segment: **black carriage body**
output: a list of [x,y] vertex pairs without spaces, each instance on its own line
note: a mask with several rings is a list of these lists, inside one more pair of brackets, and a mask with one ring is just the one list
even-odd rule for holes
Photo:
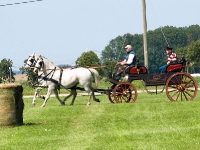
[[[171,64],[167,66],[166,71],[165,73],[157,74],[148,74],[148,70],[145,66],[141,66],[131,67],[131,66],[125,70],[128,75],[128,82],[130,82],[130,83],[135,80],[142,80],[144,81],[146,86],[154,86],[165,85],[167,80],[173,75],[178,72],[181,72],[184,67],[182,63],[177,63],[175,64]],[[170,84],[173,84],[178,81],[174,81],[173,83],[171,82]]]
[[165,85],[168,78],[177,72],[170,72],[170,73],[154,74],[129,74],[128,81],[129,82],[131,83],[132,81],[137,80],[143,80],[146,86],[154,86]]

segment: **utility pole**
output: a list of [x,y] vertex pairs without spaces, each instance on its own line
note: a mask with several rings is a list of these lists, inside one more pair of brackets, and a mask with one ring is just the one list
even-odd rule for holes
[[145,65],[148,69],[148,58],[147,43],[147,28],[146,13],[146,4],[145,0],[142,0],[142,4],[143,14],[143,33],[144,31],[143,35],[144,49],[144,59]]

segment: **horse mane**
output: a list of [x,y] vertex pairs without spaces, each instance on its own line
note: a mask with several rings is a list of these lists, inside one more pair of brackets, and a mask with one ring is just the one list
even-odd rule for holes
[[40,57],[47,60],[48,61],[53,65],[57,67],[58,69],[62,69],[60,67],[56,65],[51,61],[49,60],[45,57],[39,54],[35,54],[35,53],[33,54],[39,58]]

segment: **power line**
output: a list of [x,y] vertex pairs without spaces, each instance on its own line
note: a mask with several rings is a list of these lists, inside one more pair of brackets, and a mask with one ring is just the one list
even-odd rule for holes
[[33,0],[35,1],[31,1],[21,2],[9,4],[0,5],[1,6],[8,6],[22,4],[30,3],[35,2],[42,1],[44,0]]
[[[164,38],[166,43],[167,43],[168,46],[170,46],[166,37],[162,29],[163,29],[160,25],[160,29]],[[152,8],[155,15],[156,21],[157,19],[158,24],[160,24],[156,15],[155,10],[153,7],[152,3],[151,2],[150,0],[151,6],[152,4],[151,8]]]

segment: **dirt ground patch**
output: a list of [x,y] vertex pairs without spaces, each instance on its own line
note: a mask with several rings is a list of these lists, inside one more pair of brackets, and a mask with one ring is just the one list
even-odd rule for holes
[[27,81],[27,75],[25,74],[16,74],[15,76],[14,74],[15,81]]

